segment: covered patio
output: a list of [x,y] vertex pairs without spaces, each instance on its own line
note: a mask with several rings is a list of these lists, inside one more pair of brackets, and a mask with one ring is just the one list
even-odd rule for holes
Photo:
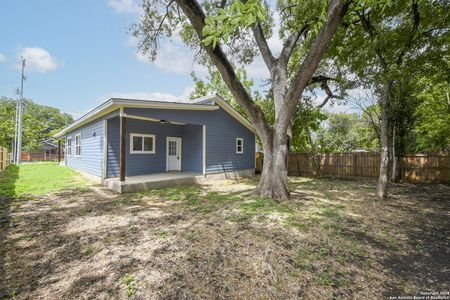
[[189,184],[195,182],[195,177],[204,174],[205,170],[205,125],[184,123],[166,119],[160,119],[140,116],[136,113],[131,114],[121,111],[119,115],[113,116],[106,121],[105,165],[103,183],[117,192],[129,192],[147,190],[177,184]]

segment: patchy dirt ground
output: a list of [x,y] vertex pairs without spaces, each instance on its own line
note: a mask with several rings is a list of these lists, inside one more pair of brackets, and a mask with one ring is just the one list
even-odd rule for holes
[[378,299],[393,296],[418,295],[422,292],[444,292],[449,290],[450,187],[443,185],[423,185],[397,184],[390,189],[390,197],[384,201],[374,200],[375,183],[291,178],[292,201],[280,204],[250,196],[257,179],[237,182],[221,181],[207,185],[164,189],[142,194],[117,195],[97,185],[85,190],[68,190],[41,197],[0,200],[0,297],[23,299],[115,298],[150,299],[308,299],[339,298]]

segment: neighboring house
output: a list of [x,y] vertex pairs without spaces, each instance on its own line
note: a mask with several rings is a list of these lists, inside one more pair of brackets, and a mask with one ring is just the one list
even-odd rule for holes
[[22,150],[22,161],[39,161],[58,160],[58,145],[53,142],[55,141],[51,140],[44,140],[34,150]]
[[45,140],[36,148],[39,150],[44,152],[49,155],[53,154],[57,154],[58,150],[58,145],[49,140]]
[[[255,166],[255,134],[253,125],[219,96],[209,96],[194,100],[190,103],[153,101],[111,98],[56,134],[54,138],[64,138],[66,150],[65,165],[100,178],[111,187],[120,192],[128,191],[123,186],[132,181],[136,182],[137,178],[146,178],[140,175],[159,174],[163,177],[166,172],[178,172],[187,174],[207,176],[214,174],[225,174],[229,176],[248,176],[254,174]],[[107,179],[115,179],[117,183],[112,186]]]

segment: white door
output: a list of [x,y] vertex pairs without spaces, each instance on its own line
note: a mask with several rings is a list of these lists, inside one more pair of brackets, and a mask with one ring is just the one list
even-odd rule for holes
[[166,153],[167,157],[167,168],[166,166],[167,171],[181,171],[181,145],[182,141],[181,138],[167,137],[167,149]]

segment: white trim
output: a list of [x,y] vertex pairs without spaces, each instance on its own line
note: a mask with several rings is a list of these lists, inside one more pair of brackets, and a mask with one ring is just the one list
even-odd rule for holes
[[196,110],[211,111],[219,109],[219,106],[213,105],[208,105],[189,103],[166,102],[146,100],[127,99],[117,98],[111,98],[78,119],[73,123],[68,126],[54,135],[55,139],[62,136],[66,133],[70,132],[89,122],[97,119],[121,107],[123,112],[123,107],[146,108],[166,109],[183,110]]
[[81,117],[74,122],[57,133],[52,137],[56,138],[60,137],[66,133],[70,132],[81,126],[109,113],[110,113],[119,108],[118,106],[113,105],[113,103],[112,99],[108,99],[110,100],[106,101],[86,114]]
[[[156,150],[156,135],[154,134],[150,134],[134,133],[130,133],[130,154],[155,154]],[[137,150],[133,150],[133,137],[142,137],[142,150],[138,151]],[[144,151],[144,138],[146,137],[150,137],[153,139],[152,142],[152,151]]]
[[111,98],[114,104],[126,107],[145,108],[173,109],[178,110],[217,110],[219,107],[212,105],[206,105],[191,103],[169,102],[146,100],[125,99],[121,98]]
[[[253,132],[255,132],[254,126],[245,118],[221,97],[217,95],[211,95],[195,99],[192,103],[166,102],[146,100],[127,99],[117,98],[111,98],[89,112],[65,128],[54,135],[54,138],[60,138],[65,134],[74,130],[86,124],[120,108],[123,115],[123,107],[146,108],[166,109],[183,110],[196,110],[211,111],[216,110],[221,107],[237,120]],[[203,104],[211,101],[214,104]],[[171,123],[175,124],[177,123],[173,122]]]
[[[178,164],[178,171],[181,171],[182,161],[182,138],[180,137],[168,137],[170,136],[166,137],[166,172],[168,172],[169,171],[168,166],[169,148],[169,146],[168,145],[170,140],[175,141],[177,141],[177,151],[179,152],[178,157],[179,155]],[[170,170],[171,171],[173,171],[174,170]]]
[[[68,145],[65,145],[64,152],[64,164],[67,168],[68,161],[67,152],[67,148],[66,146]],[[64,134],[65,139],[67,142],[68,135],[66,134]]]
[[[82,157],[82,141],[81,132],[75,135],[75,157],[80,158]],[[79,142],[77,146],[77,143],[77,137],[79,137]],[[77,154],[77,148],[79,148],[79,150],[80,154]]]
[[[132,119],[143,120],[152,122],[156,122],[161,123],[162,120],[160,119],[151,118],[147,117],[138,116],[134,115],[130,115],[126,113],[123,113],[122,116],[128,118]],[[171,121],[166,121],[166,123],[178,125],[186,125],[186,123],[175,122]]]
[[[235,143],[236,154],[243,154],[244,152],[244,139],[242,138],[236,138],[236,145]],[[238,141],[242,142],[241,143],[241,151],[238,150]]]
[[[70,156],[71,158],[72,154],[72,136],[68,137],[66,137],[66,153],[65,153],[68,157]],[[70,147],[69,147],[68,143],[69,145],[69,139],[70,141]],[[70,154],[68,153],[70,150]]]
[[206,175],[206,125],[203,125],[202,132],[203,140],[202,151],[203,149],[202,158],[202,166],[203,164],[202,173],[204,175]]
[[107,176],[107,167],[108,161],[107,148],[108,138],[107,140],[108,130],[108,120],[105,119],[103,123],[104,124],[103,139],[103,166],[102,173],[104,180]]

